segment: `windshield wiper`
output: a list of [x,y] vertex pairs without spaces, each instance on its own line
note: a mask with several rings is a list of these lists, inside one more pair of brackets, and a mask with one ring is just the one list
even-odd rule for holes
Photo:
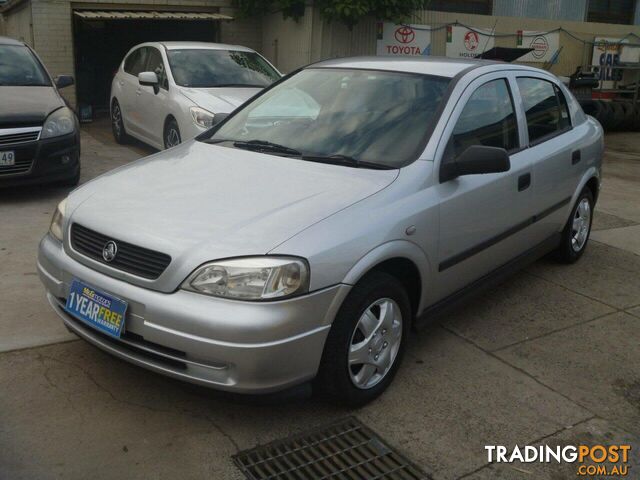
[[359,160],[353,157],[341,154],[335,154],[331,155],[303,155],[300,159],[315,162],[349,166],[357,168],[365,168],[383,170],[395,169],[394,167],[366,161]]
[[238,140],[233,143],[234,147],[263,152],[281,153],[282,154],[294,156],[302,156],[301,151],[272,142],[260,140],[256,140],[242,141]]

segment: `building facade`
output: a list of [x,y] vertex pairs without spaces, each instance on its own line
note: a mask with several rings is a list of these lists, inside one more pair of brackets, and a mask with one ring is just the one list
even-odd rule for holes
[[[338,23],[327,23],[310,0],[303,16],[297,21],[285,20],[279,12],[248,19],[237,19],[232,0],[119,0],[117,4],[107,0],[75,2],[68,0],[6,0],[0,6],[2,17],[0,33],[26,42],[35,49],[53,75],[72,74],[76,77],[76,86],[65,90],[64,94],[73,105],[88,104],[98,108],[107,106],[105,101],[115,69],[129,48],[139,42],[157,40],[202,40],[245,45],[262,53],[285,73],[300,66],[326,58],[354,55],[375,55],[378,26],[375,18],[364,19],[351,30]],[[497,47],[515,47],[518,43],[518,31],[546,32],[561,29],[556,36],[559,47],[553,61],[543,67],[561,75],[570,75],[578,66],[592,63],[595,40],[599,38],[620,39],[640,45],[640,0],[432,0],[429,10],[416,12],[410,23],[431,27],[430,55],[445,55],[448,41],[446,26],[457,23],[493,32],[492,43]]]
[[192,40],[211,41],[244,45],[261,51],[262,42],[261,19],[235,20],[231,0],[122,0],[117,3],[101,1],[91,1],[78,3],[67,0],[8,0],[0,9],[3,19],[1,34],[24,41],[34,49],[53,75],[73,74],[77,84],[64,90],[63,94],[74,105],[81,103],[92,105],[99,108],[108,105],[108,92],[113,75],[124,55],[134,45],[145,41],[164,40]]

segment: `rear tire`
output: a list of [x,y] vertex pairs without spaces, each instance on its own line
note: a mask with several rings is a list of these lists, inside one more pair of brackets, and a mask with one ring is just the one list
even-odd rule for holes
[[569,264],[576,262],[583,254],[587,246],[591,230],[594,207],[594,200],[592,192],[589,188],[585,188],[581,193],[571,211],[571,214],[563,231],[560,245],[555,252],[555,256],[558,261]]
[[600,115],[601,119],[599,118],[601,124],[605,131],[611,131],[612,127],[614,114],[611,106],[611,102],[609,101],[598,100],[600,103],[602,109]]
[[621,123],[618,127],[620,131],[632,131],[635,117],[634,107],[631,101],[624,100],[620,100],[622,101],[617,101],[618,105],[622,107],[622,117],[623,119]]
[[609,103],[612,113],[610,128],[613,131],[618,131],[623,129],[623,125],[625,118],[625,110],[621,102],[613,101]]
[[409,335],[411,320],[411,310],[409,298],[401,283],[393,276],[380,272],[372,272],[362,279],[347,296],[334,321],[325,344],[318,375],[314,381],[314,388],[335,402],[353,406],[361,406],[377,398],[391,383],[401,363]]
[[128,143],[129,137],[126,132],[124,125],[122,111],[118,101],[114,99],[112,104],[111,111],[111,119],[112,131],[114,138],[117,143],[122,145]]

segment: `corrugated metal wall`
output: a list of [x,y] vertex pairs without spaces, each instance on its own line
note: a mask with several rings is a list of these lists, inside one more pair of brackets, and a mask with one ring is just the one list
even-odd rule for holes
[[525,18],[536,18],[577,21],[583,21],[586,17],[587,0],[558,0],[554,1],[544,0],[494,0],[493,15],[500,16],[507,16]]

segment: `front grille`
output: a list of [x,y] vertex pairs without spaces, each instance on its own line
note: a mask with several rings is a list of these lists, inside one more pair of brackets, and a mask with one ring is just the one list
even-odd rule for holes
[[[150,279],[157,279],[171,262],[171,257],[163,253],[144,248],[106,236],[75,223],[71,226],[71,245],[75,250],[92,259],[114,268],[142,277]],[[103,257],[103,249],[108,241],[114,241],[117,245],[117,254],[111,262],[106,262]]]
[[31,168],[33,161],[32,159],[16,159],[15,164],[10,166],[0,166],[0,176],[5,175],[15,174],[19,174],[28,172]]
[[40,127],[36,127],[32,128],[0,129],[0,147],[8,146],[30,142],[38,140],[41,129]]
[[269,444],[239,453],[233,457],[235,462],[248,480],[286,479],[380,479],[417,480],[429,478],[425,473],[387,445],[382,439],[356,419],[351,417],[334,424],[282,440],[277,440]]

